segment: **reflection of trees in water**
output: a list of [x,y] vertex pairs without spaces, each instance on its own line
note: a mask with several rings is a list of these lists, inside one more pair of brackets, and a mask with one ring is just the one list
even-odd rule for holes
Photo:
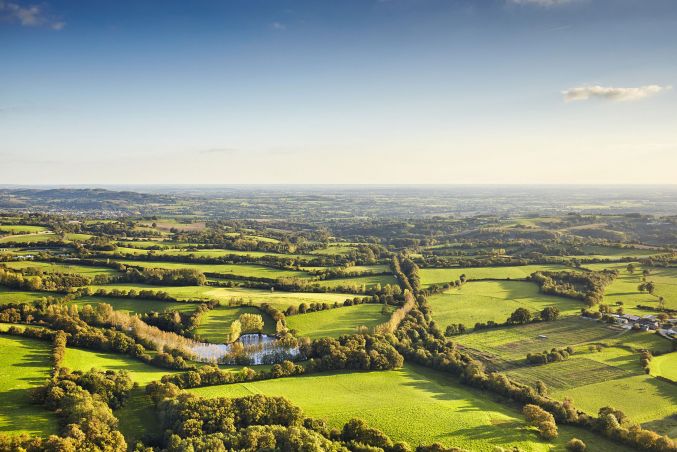
[[287,360],[299,359],[300,355],[299,348],[283,344],[277,338],[261,334],[243,334],[238,341],[228,344],[219,344],[199,343],[191,348],[198,362],[226,364],[254,365],[261,364],[272,364]]

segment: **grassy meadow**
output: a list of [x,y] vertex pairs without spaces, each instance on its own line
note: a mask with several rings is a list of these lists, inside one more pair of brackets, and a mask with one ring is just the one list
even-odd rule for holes
[[388,320],[393,308],[388,308],[387,314],[382,314],[383,304],[362,304],[296,315],[286,317],[287,327],[296,331],[295,335],[313,338],[328,337],[337,337],[342,335],[356,333],[357,327],[364,326],[370,329]]
[[39,405],[32,404],[30,400],[30,390],[42,384],[49,377],[51,368],[51,342],[20,337],[0,335],[0,348],[2,352],[0,359],[0,433],[9,434],[19,434],[24,433],[44,436],[57,433],[58,428],[57,419],[55,415]]
[[562,316],[576,314],[584,305],[579,301],[567,298],[541,294],[536,284],[529,282],[528,281],[481,281],[469,282],[458,288],[452,288],[442,293],[433,295],[428,297],[435,321],[442,327],[452,324],[462,323],[468,328],[472,328],[476,322],[485,323],[490,320],[500,323],[505,322],[512,312],[519,307],[525,308],[534,313],[548,306],[554,306],[558,308]]
[[200,324],[196,330],[198,337],[203,340],[214,343],[221,343],[228,342],[230,330],[230,326],[233,321],[238,319],[241,314],[246,313],[257,314],[262,315],[264,322],[264,332],[268,334],[274,334],[275,330],[275,323],[272,318],[258,309],[250,306],[231,307],[220,306],[207,312],[201,316]]
[[285,397],[302,408],[308,416],[326,419],[332,427],[338,427],[354,417],[362,418],[370,425],[380,429],[396,440],[405,440],[413,446],[438,442],[475,451],[493,451],[495,447],[517,447],[525,451],[564,450],[563,444],[573,436],[583,439],[594,450],[624,450],[586,432],[560,426],[560,436],[553,444],[540,440],[532,429],[528,428],[518,411],[493,401],[484,394],[460,385],[447,375],[423,368],[408,365],[399,370],[382,372],[331,373],[239,384],[215,386],[193,389],[189,392],[205,397],[235,397],[257,394]]
[[174,262],[154,261],[140,261],[118,260],[116,261],[126,265],[147,268],[155,268],[176,269],[183,268],[194,269],[206,273],[216,273],[226,275],[233,275],[241,277],[260,278],[268,278],[273,279],[287,277],[307,278],[311,276],[306,272],[291,270],[284,270],[252,264],[201,264]]
[[559,271],[570,268],[565,266],[555,265],[526,265],[524,266],[475,267],[432,268],[421,268],[419,272],[422,286],[427,287],[434,284],[440,285],[458,280],[462,274],[465,274],[467,279],[471,280],[492,279],[523,279],[537,271]]

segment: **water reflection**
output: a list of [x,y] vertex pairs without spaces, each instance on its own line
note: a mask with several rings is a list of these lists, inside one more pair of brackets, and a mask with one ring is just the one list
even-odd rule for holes
[[195,360],[201,362],[246,365],[269,364],[279,363],[285,360],[296,360],[300,358],[300,352],[297,346],[293,347],[282,343],[277,337],[261,334],[243,334],[237,341],[231,344],[198,343],[190,349],[196,356]]

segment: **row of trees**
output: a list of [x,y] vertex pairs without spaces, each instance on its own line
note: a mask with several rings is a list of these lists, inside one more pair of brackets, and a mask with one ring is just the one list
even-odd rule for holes
[[618,275],[617,270],[604,270],[599,272],[595,271],[588,272],[566,271],[555,272],[543,271],[535,272],[530,275],[529,279],[537,283],[543,293],[563,296],[581,300],[585,302],[588,306],[593,306],[601,302],[603,299],[605,289]]

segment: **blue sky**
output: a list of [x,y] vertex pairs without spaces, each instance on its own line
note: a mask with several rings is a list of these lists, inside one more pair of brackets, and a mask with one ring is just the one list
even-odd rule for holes
[[677,4],[672,0],[492,0],[190,1],[50,1],[0,0],[0,155],[3,169],[0,183],[219,183],[677,183],[677,51]]

